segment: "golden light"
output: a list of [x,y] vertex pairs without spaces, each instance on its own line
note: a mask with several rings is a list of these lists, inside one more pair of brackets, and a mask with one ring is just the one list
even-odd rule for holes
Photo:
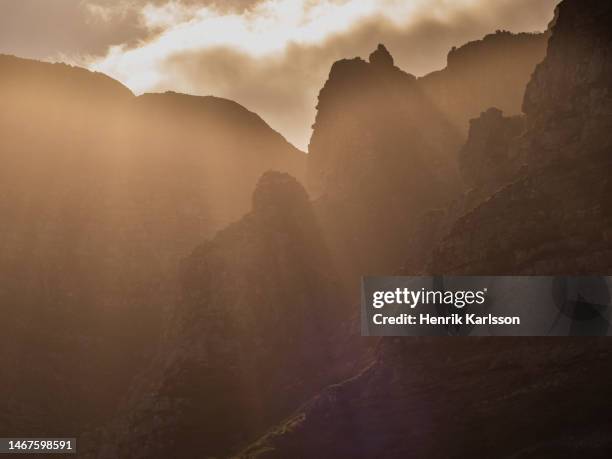
[[[159,66],[164,60],[177,53],[224,47],[259,57],[282,53],[290,44],[315,45],[323,43],[328,37],[348,31],[361,21],[374,17],[382,18],[398,25],[407,25],[426,9],[437,17],[441,15],[448,15],[476,0],[446,1],[428,2],[424,0],[403,1],[395,0],[326,0],[315,2],[311,0],[266,0],[253,8],[240,13],[224,13],[212,8],[171,2],[160,6],[149,4],[141,12],[142,21],[151,31],[162,31],[152,39],[133,48],[124,45],[112,47],[105,57],[90,63],[90,68],[106,73],[120,80],[135,92],[141,93],[154,87],[164,78]],[[439,6],[432,9],[432,2]]]

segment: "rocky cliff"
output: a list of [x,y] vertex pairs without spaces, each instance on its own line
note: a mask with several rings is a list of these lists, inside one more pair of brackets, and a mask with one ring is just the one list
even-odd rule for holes
[[[492,186],[501,186],[511,182],[516,177],[522,166],[521,161],[512,150],[513,141],[524,131],[524,120],[521,116],[505,117],[502,112],[496,108],[490,108],[479,117],[471,120],[468,139],[459,152],[459,167],[466,184],[473,189],[488,188]],[[495,190],[490,190],[489,195]]]
[[[513,114],[520,112],[521,102],[526,84],[537,63],[543,60],[548,34],[515,34],[500,32],[450,51],[447,68],[418,79],[395,66],[393,58],[382,44],[365,61],[359,58],[335,62],[328,80],[320,92],[317,115],[309,148],[308,167],[309,186],[315,196],[321,196],[316,209],[338,259],[357,274],[394,272],[403,267],[406,272],[420,271],[431,250],[441,236],[449,219],[441,216],[440,209],[449,208],[454,201],[462,209],[466,204],[461,196],[473,187],[472,178],[459,169],[465,165],[471,171],[471,164],[483,157],[482,153],[469,154],[474,149],[486,149],[493,141],[471,135],[472,141],[482,145],[468,145],[460,162],[455,154],[467,137],[468,121],[493,105]],[[496,135],[508,137],[515,135],[520,121],[516,120]],[[511,153],[499,149],[488,157],[490,164]],[[473,132],[486,130],[477,121]],[[484,125],[496,117],[491,113]]]
[[[525,129],[509,143],[501,141],[497,143],[517,161],[523,169],[513,182],[495,193],[486,201],[458,220],[435,254],[432,267],[434,271],[444,268],[448,272],[506,274],[514,273],[547,274],[609,273],[612,269],[611,221],[606,210],[609,206],[610,136],[612,117],[612,68],[605,57],[612,51],[612,38],[605,24],[612,11],[608,5],[600,2],[579,2],[566,1],[561,4],[546,58],[537,68],[527,88],[524,101]],[[503,159],[494,169],[502,170],[504,174],[517,169],[519,164],[509,167]],[[498,174],[489,168],[483,180],[498,181]],[[491,125],[491,134],[498,138],[501,128]],[[495,154],[495,150],[489,148],[488,156]]]
[[461,138],[422,93],[415,77],[397,68],[385,47],[380,45],[366,61],[359,58],[336,62],[332,67],[329,78],[319,95],[318,111],[309,150],[308,162],[310,185],[318,199],[316,211],[336,257],[347,271],[356,275],[388,271],[401,265],[406,235],[414,229],[416,217],[430,209],[444,206],[460,186],[456,164],[448,160],[447,155],[460,145]]
[[[443,159],[449,148],[459,141],[445,119],[423,95],[416,78],[395,66],[393,59],[384,45],[379,45],[366,61],[360,58],[338,61],[332,66],[328,80],[320,91],[317,114],[309,147],[308,161],[310,185],[316,192],[329,194],[354,193],[367,184],[370,174],[389,173],[392,166],[399,169],[398,173],[413,173],[417,170],[427,179],[452,180],[442,171],[436,170],[436,166],[445,167]],[[436,132],[449,131],[446,135],[437,137],[422,134],[425,128]]]
[[518,139],[525,131],[525,120],[523,115],[505,116],[501,110],[493,107],[482,113],[478,118],[470,119],[470,126],[466,142],[458,152],[457,158],[462,179],[465,186],[465,191],[457,196],[451,205],[444,209],[439,210],[439,218],[430,225],[424,225],[423,229],[430,231],[434,229],[438,237],[433,244],[428,245],[430,249],[426,257],[430,257],[432,250],[450,230],[453,225],[463,216],[485,201],[498,191],[523,176],[526,171],[526,165],[520,151]]
[[464,134],[468,128],[468,120],[475,118],[488,107],[496,107],[511,116],[522,114],[521,105],[526,87],[537,64],[541,62],[545,56],[549,32],[531,34],[525,33],[515,34],[505,31],[498,31],[483,38],[452,49],[448,55],[446,68],[429,74],[419,79],[420,84],[429,100],[445,115],[452,124]]
[[[384,452],[384,457],[506,457],[510,458],[607,457],[612,453],[609,416],[610,345],[603,339],[512,339],[478,338],[451,342],[444,339],[405,340],[383,338],[373,365],[348,381],[328,388],[238,456],[242,458],[327,457],[373,458]],[[608,2],[565,0],[559,7],[546,59],[538,67],[525,94],[525,120],[505,118],[497,111],[489,111],[472,124],[471,139],[461,152],[465,176],[477,188],[495,183],[495,192],[456,221],[435,251],[429,269],[438,274],[611,274],[612,268],[610,204],[610,80],[608,60],[612,45],[609,29],[612,7]],[[507,176],[508,161],[522,164],[518,174]]]
[[551,38],[546,59],[538,66],[527,88],[523,105],[523,109],[527,117],[528,132],[524,144],[526,158],[531,167],[537,167],[563,159],[571,159],[577,166],[597,159],[593,155],[609,156],[612,140],[608,134],[612,121],[611,107],[612,65],[609,58],[612,34],[607,26],[610,19],[610,5],[606,2],[588,0],[584,2],[564,2],[560,4],[555,27],[556,32]]

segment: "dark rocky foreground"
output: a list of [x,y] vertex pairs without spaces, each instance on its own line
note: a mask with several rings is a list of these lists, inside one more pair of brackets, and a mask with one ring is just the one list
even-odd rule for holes
[[237,456],[241,458],[439,458],[489,457],[510,458],[608,458],[612,447],[609,414],[611,408],[608,376],[612,370],[610,347],[604,339],[590,338],[572,342],[562,339],[471,338],[467,339],[446,338],[411,340],[395,338],[384,342],[374,363],[356,376],[340,384],[328,387],[265,436]]

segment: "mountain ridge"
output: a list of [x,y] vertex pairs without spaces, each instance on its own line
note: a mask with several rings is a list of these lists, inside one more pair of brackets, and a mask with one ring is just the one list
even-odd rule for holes
[[[86,429],[111,415],[134,375],[148,365],[178,290],[178,262],[200,242],[243,214],[250,206],[252,188],[265,171],[276,168],[300,175],[306,157],[256,115],[235,103],[221,99],[171,95],[134,96],[128,89],[103,74],[69,66],[0,56],[0,97],[4,103],[0,118],[0,177],[3,187],[0,197],[0,301],[8,330],[1,338],[0,364],[26,359],[41,359],[41,365],[23,367],[2,379],[0,388],[24,403],[3,402],[0,428],[5,432],[57,433]],[[49,327],[31,326],[34,317]]]

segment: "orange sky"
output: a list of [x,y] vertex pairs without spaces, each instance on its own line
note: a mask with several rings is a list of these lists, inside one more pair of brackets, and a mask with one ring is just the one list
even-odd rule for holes
[[318,89],[323,85],[332,62],[343,57],[366,56],[380,42],[386,43],[396,60],[396,64],[411,73],[421,75],[444,66],[448,49],[500,29],[519,31],[543,31],[552,17],[555,0],[160,0],[0,0],[0,52],[41,59],[66,61],[99,70],[123,82],[135,92],[170,90],[202,95],[211,94],[235,100],[256,112],[299,147],[305,149],[309,138]]

